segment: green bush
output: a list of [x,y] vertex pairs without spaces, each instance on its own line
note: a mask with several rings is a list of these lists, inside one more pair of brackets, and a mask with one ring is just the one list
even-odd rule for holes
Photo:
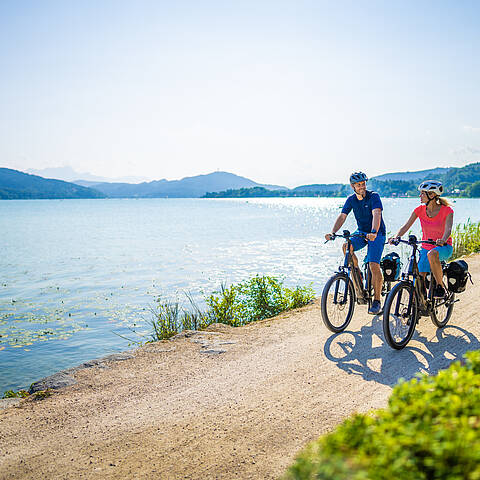
[[223,285],[219,292],[215,292],[205,299],[209,309],[209,316],[216,322],[237,326],[275,316],[283,311],[303,306],[313,300],[315,295],[311,286],[305,287],[298,287],[294,290],[285,287],[282,281],[275,277],[255,275],[255,277],[227,288]]
[[158,299],[153,309],[151,323],[153,328],[151,336],[154,341],[169,338],[183,330],[195,330],[202,329],[212,323],[221,323],[233,326],[239,326],[274,316],[283,311],[304,306],[315,298],[315,294],[311,286],[290,289],[284,286],[283,282],[274,277],[257,275],[249,280],[228,287],[222,283],[220,290],[210,295],[204,299],[208,309],[204,313],[199,309],[191,297],[187,295],[190,303],[190,309],[182,308],[178,302],[169,302]]
[[473,223],[469,220],[463,225],[458,224],[452,234],[453,246],[453,250],[452,259],[460,257],[467,254],[480,252],[480,222]]
[[212,319],[212,323],[222,323],[234,326],[239,326],[244,324],[247,316],[247,309],[240,299],[239,285],[232,285],[229,287],[222,283],[220,291],[214,292],[204,300],[209,308],[209,315]]
[[425,376],[397,385],[393,391],[386,409],[363,415],[357,414],[346,420],[331,433],[310,444],[297,458],[285,475],[285,479],[374,479],[453,479],[480,480],[480,351],[467,353],[464,367],[458,361],[433,377]]

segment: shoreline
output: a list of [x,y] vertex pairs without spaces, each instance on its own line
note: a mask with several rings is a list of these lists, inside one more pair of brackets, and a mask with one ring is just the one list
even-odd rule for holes
[[[180,334],[175,339],[151,343],[137,349],[125,360],[100,362],[72,373],[77,383],[57,390],[41,401],[21,400],[14,406],[0,411],[0,449],[5,453],[0,468],[2,478],[74,477],[93,478],[211,478],[278,478],[305,444],[332,429],[349,414],[386,406],[392,388],[400,378],[411,379],[419,372],[434,374],[470,350],[480,349],[480,326],[476,320],[480,285],[476,282],[460,295],[449,325],[438,331],[428,318],[422,318],[410,345],[398,353],[384,343],[381,320],[366,314],[366,307],[358,306],[348,332],[334,336],[323,327],[318,299],[311,305],[242,327],[214,326],[212,330]],[[467,259],[474,278],[480,277],[480,254]]]

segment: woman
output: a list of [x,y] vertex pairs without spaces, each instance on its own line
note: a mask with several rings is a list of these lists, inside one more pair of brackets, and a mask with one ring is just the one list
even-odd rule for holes
[[420,219],[423,235],[422,240],[434,240],[437,246],[430,244],[422,244],[418,265],[420,273],[425,276],[428,272],[432,272],[437,284],[434,291],[434,296],[441,299],[445,294],[445,286],[443,283],[443,273],[440,261],[447,261],[453,252],[451,233],[453,222],[453,211],[446,199],[440,197],[444,190],[441,182],[432,180],[428,180],[421,183],[418,188],[422,205],[415,208],[407,222],[398,231],[395,237],[389,239],[389,243],[393,243],[395,239],[400,237],[408,231],[418,217]]

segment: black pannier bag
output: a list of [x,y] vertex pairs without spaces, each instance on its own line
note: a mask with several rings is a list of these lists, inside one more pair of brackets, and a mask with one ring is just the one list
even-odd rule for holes
[[471,282],[471,276],[468,270],[468,264],[463,260],[456,260],[448,263],[445,270],[447,276],[448,286],[448,290],[455,293],[460,293],[466,290],[466,284],[469,278]]
[[382,258],[380,265],[382,269],[385,282],[386,281],[394,281],[398,279],[400,274],[401,267],[401,263],[399,255],[395,252],[391,252]]

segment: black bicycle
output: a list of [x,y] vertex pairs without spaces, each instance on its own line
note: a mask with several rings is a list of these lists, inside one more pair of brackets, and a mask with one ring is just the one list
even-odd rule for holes
[[[347,246],[343,265],[340,266],[338,271],[328,280],[322,292],[321,305],[322,318],[325,325],[329,330],[335,333],[342,332],[349,324],[353,316],[355,304],[367,304],[369,309],[370,308],[374,295],[371,277],[371,272],[368,263],[364,263],[364,272],[363,277],[359,268],[354,265],[350,250],[352,237],[357,236],[362,238],[366,238],[365,234],[360,233],[350,234],[349,230],[344,230],[342,235],[334,234],[331,239],[342,238],[347,241]],[[391,281],[385,281],[382,287],[383,296],[391,290]]]
[[[393,348],[398,350],[404,348],[412,337],[420,316],[430,316],[435,326],[442,328],[447,324],[451,316],[455,301],[455,296],[454,292],[446,291],[445,298],[434,298],[434,291],[436,283],[433,273],[426,277],[419,274],[417,259],[418,246],[422,244],[436,244],[433,240],[418,241],[415,235],[410,235],[408,240],[397,239],[393,244],[404,243],[412,248],[407,271],[402,274],[402,279],[395,285],[386,298],[383,314],[383,329],[387,343]],[[442,261],[442,267],[445,275],[446,264]]]

